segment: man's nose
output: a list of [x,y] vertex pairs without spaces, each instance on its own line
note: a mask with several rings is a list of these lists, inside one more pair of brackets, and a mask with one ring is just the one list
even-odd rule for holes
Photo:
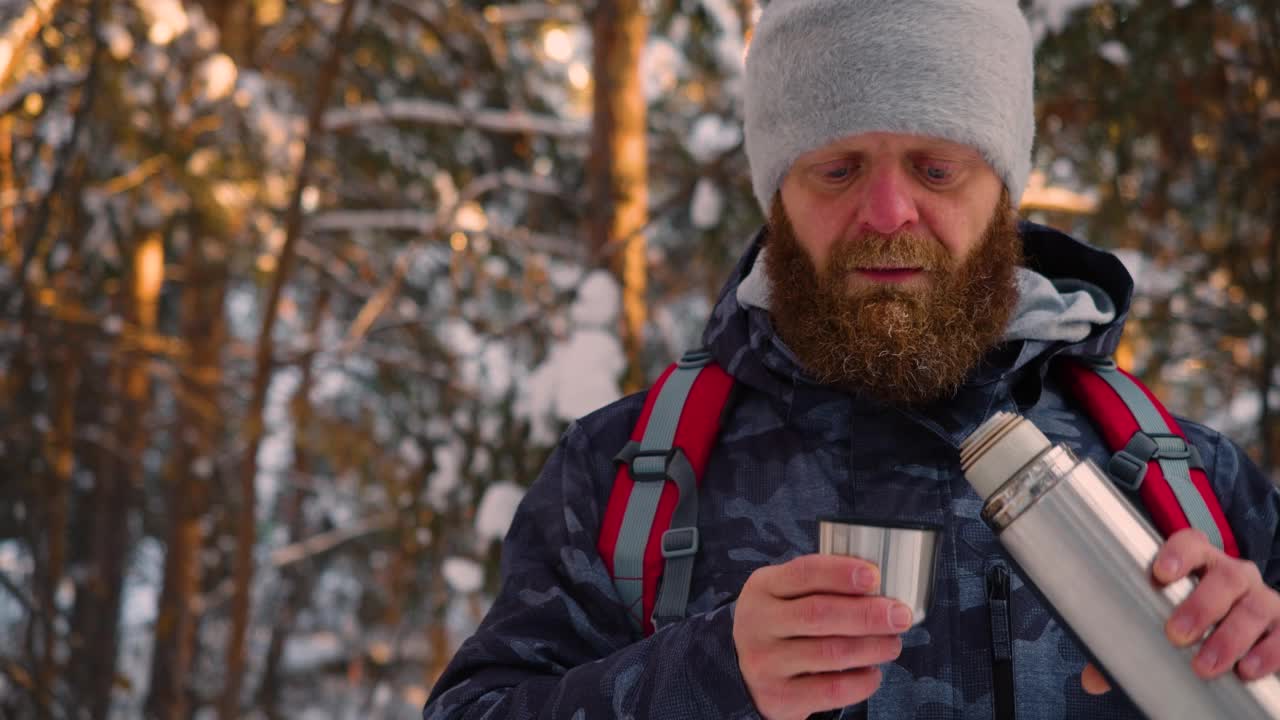
[[919,214],[912,191],[911,180],[901,169],[890,166],[882,166],[873,170],[867,179],[860,212],[859,224],[864,231],[872,231],[889,236],[919,222]]

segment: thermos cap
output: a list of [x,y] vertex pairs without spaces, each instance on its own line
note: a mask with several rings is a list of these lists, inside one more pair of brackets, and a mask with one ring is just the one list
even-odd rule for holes
[[1051,443],[1035,425],[1019,415],[1007,412],[1000,412],[990,418],[961,444],[961,466],[966,478],[984,502],[1020,470],[1050,447]]

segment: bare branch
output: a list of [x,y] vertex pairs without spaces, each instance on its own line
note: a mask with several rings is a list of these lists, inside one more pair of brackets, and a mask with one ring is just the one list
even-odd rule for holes
[[[274,550],[270,556],[270,565],[276,570],[335,551],[344,545],[372,534],[392,529],[399,515],[399,511],[387,511],[360,520],[349,526],[325,532]],[[235,590],[233,579],[227,578],[207,594],[198,612],[207,613],[217,609],[232,599]]]
[[4,87],[15,72],[21,58],[26,51],[26,47],[53,15],[59,0],[35,0],[14,20],[0,39],[0,46],[8,52],[0,54],[0,88]]
[[589,122],[510,110],[490,109],[469,110],[448,104],[426,100],[395,100],[382,103],[367,103],[355,107],[331,110],[325,114],[324,129],[331,131],[346,130],[356,126],[386,123],[401,123],[471,127],[493,132],[508,133],[529,133],[568,138],[586,138],[589,128]]
[[298,257],[327,275],[333,283],[354,294],[365,296],[373,294],[374,290],[369,285],[359,278],[353,270],[339,257],[330,251],[322,248],[304,238],[299,238],[297,250]]
[[0,95],[0,115],[6,114],[14,108],[30,93],[46,94],[55,90],[80,84],[85,81],[88,71],[78,70],[73,70],[63,67],[56,67],[46,75],[27,79],[8,91]]
[[21,205],[38,201],[42,195],[34,188],[29,188],[22,191],[16,189],[0,190],[0,209],[8,209]]
[[334,34],[332,47],[318,75],[316,91],[307,114],[306,139],[293,193],[285,215],[285,239],[278,256],[277,266],[269,286],[259,329],[251,394],[245,432],[246,447],[240,470],[240,505],[236,525],[237,545],[233,565],[234,588],[230,629],[226,655],[226,673],[218,710],[222,720],[240,716],[240,690],[246,663],[245,652],[246,634],[250,617],[250,585],[253,575],[253,549],[256,539],[255,528],[257,456],[265,431],[264,423],[267,389],[275,367],[272,340],[282,293],[295,259],[297,242],[303,228],[302,195],[308,183],[317,152],[317,141],[327,107],[345,56],[358,0],[345,0]]
[[395,511],[388,511],[361,520],[353,525],[321,533],[300,541],[278,548],[271,553],[271,563],[274,568],[279,569],[331,551],[342,545],[365,536],[390,529],[394,526],[399,513]]
[[[45,231],[54,198],[58,196],[85,127],[87,126],[96,95],[95,90],[106,47],[102,32],[98,31],[104,4],[99,0],[90,5],[88,26],[94,28],[93,43],[79,106],[73,114],[71,130],[63,145],[58,149],[48,189],[24,228],[29,230],[27,241],[23,247],[15,283],[20,294],[26,287],[26,271],[37,246]],[[47,4],[47,11],[51,13],[55,3],[51,2]],[[27,298],[24,292],[20,297]],[[7,70],[12,70],[13,64]]]
[[0,587],[7,591],[14,598],[15,598],[32,617],[39,617],[40,614],[34,602],[26,596],[25,592],[9,579],[6,573],[0,571]]
[[490,5],[485,8],[484,17],[487,22],[495,24],[507,24],[550,21],[556,21],[566,23],[580,23],[584,21],[583,13],[578,6],[573,5],[534,3],[521,3],[523,4]]
[[137,165],[124,174],[107,181],[101,186],[100,191],[107,196],[120,193],[133,188],[142,183],[149,177],[164,168],[169,162],[169,156],[160,154],[152,156]]

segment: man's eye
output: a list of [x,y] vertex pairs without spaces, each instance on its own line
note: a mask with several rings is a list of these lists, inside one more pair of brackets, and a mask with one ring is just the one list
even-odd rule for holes
[[926,165],[922,167],[922,172],[929,181],[935,183],[942,183],[948,181],[952,176],[952,171],[948,168],[936,165]]
[[825,180],[838,181],[844,180],[851,176],[853,171],[851,167],[847,165],[841,165],[828,168],[821,173]]

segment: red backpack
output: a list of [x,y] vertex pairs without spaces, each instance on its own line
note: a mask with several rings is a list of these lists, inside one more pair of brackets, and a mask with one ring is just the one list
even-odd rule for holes
[[[708,350],[691,351],[668,368],[649,392],[630,441],[615,458],[618,468],[597,546],[635,625],[647,635],[684,615],[698,542],[696,493],[735,385],[732,377],[712,361]],[[1161,403],[1138,380],[1108,359],[1094,362],[1068,359],[1055,363],[1068,389],[1094,422],[1113,455],[1106,469],[1117,485],[1138,493],[1157,530],[1166,537],[1185,527],[1202,529],[1213,543],[1233,557],[1239,557],[1238,546],[1205,473],[1198,451]]]

